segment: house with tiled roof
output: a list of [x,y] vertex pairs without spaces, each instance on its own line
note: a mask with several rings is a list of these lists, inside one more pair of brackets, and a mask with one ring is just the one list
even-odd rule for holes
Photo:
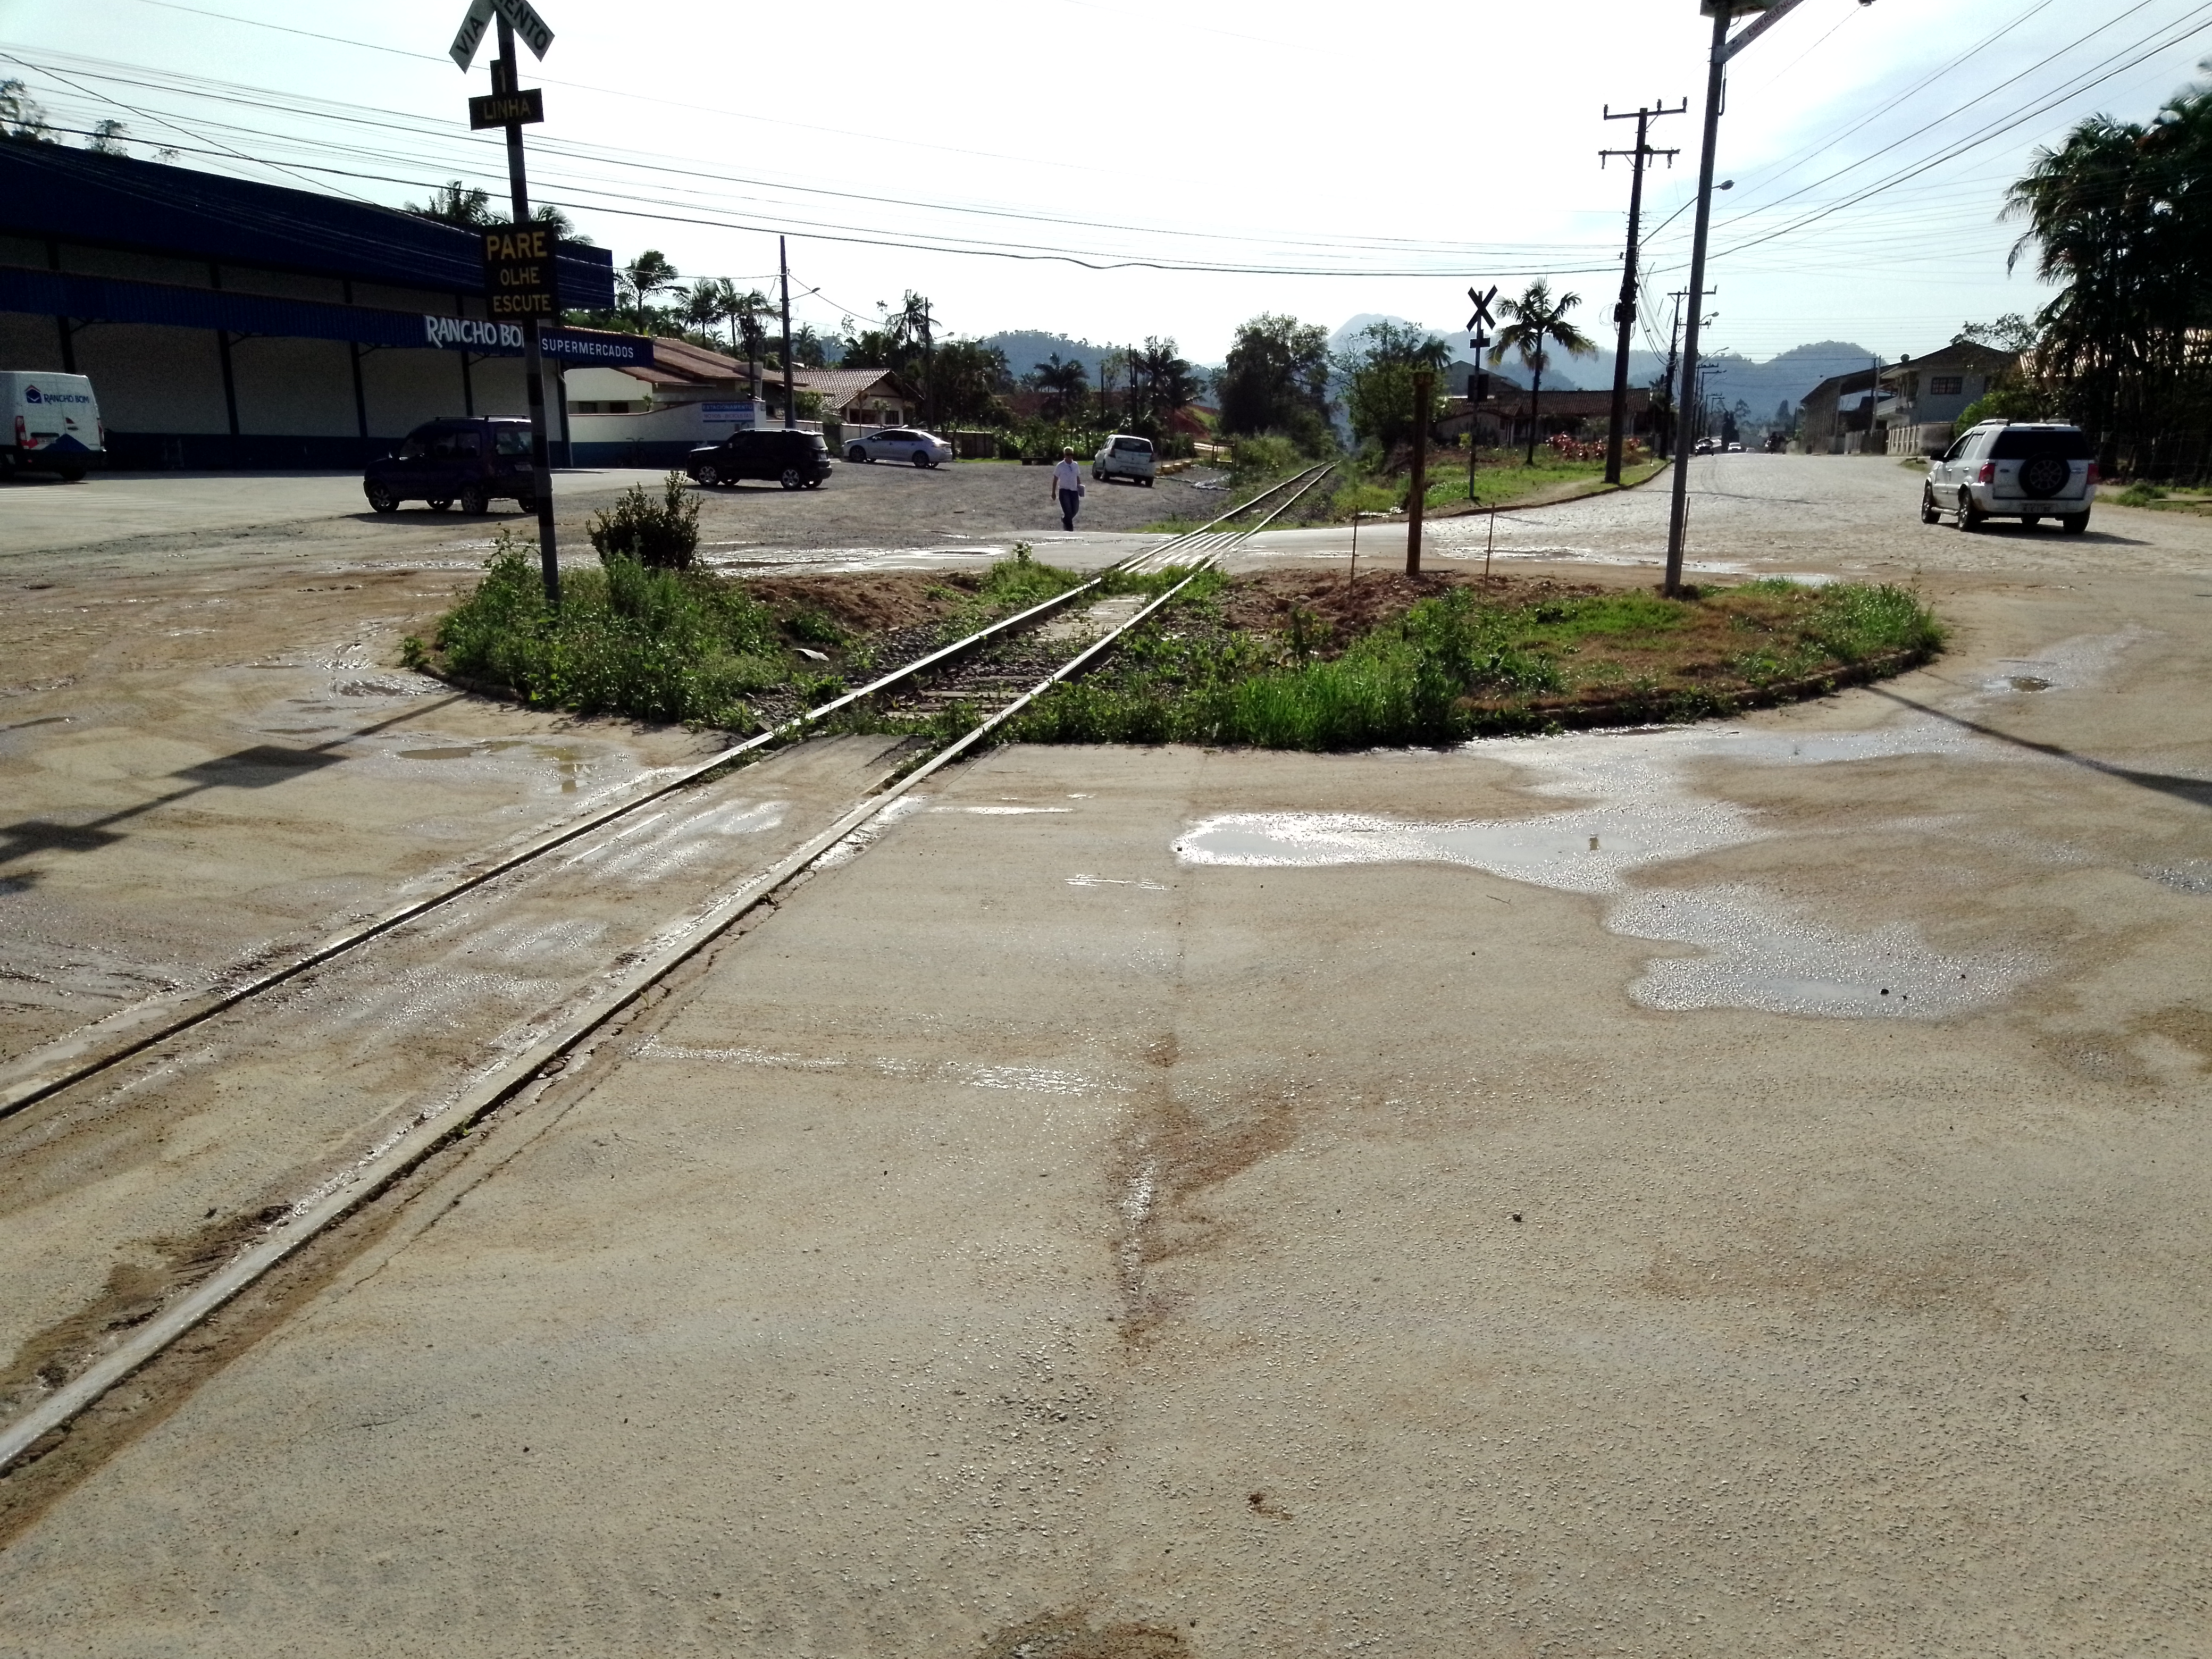
[[[784,380],[781,369],[743,362],[681,339],[656,337],[651,366],[571,369],[564,380],[578,465],[677,465],[698,445],[714,442],[738,428],[783,424]],[[919,416],[919,391],[891,370],[794,368],[793,391],[818,398],[819,412],[795,423],[805,430],[820,430],[821,417],[864,429],[905,423]]]

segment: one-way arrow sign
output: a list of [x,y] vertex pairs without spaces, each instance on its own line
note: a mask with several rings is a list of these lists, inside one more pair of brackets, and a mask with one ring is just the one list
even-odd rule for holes
[[1474,314],[1468,320],[1467,328],[1471,332],[1478,332],[1495,325],[1490,307],[1498,290],[1494,284],[1486,294],[1470,287],[1468,293],[1475,307]]

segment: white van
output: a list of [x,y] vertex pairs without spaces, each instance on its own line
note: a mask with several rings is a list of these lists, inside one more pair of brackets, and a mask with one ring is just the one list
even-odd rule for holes
[[76,482],[104,459],[105,434],[92,385],[86,376],[54,373],[0,370],[0,477],[34,471],[58,473],[65,481]]
[[1157,464],[1153,446],[1148,439],[1133,434],[1114,434],[1093,458],[1092,471],[1094,481],[1104,482],[1115,477],[1127,478],[1150,488],[1153,483]]

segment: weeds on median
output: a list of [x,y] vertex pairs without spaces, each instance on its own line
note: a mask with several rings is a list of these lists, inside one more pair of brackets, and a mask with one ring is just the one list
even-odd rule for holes
[[1688,719],[1723,713],[1790,687],[1808,691],[1876,659],[1899,668],[1940,648],[1942,630],[1915,593],[1892,586],[1803,587],[1787,583],[1754,583],[1680,602],[1644,593],[1583,592],[1528,597],[1457,586],[1414,599],[1392,618],[1342,640],[1326,619],[1294,603],[1275,626],[1228,627],[1220,613],[1221,585],[1191,606],[1178,603],[1132,635],[1115,659],[1097,674],[1049,691],[1012,724],[1012,738],[1036,742],[1198,743],[1314,750],[1452,742],[1480,733],[1542,730],[1555,725]]

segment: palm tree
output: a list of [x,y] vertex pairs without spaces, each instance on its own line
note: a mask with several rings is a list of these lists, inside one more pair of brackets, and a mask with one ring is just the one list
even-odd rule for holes
[[1538,400],[1543,369],[1548,365],[1547,342],[1576,356],[1595,355],[1596,346],[1567,319],[1567,313],[1580,305],[1580,295],[1569,292],[1553,301],[1547,279],[1538,278],[1518,298],[1504,301],[1499,310],[1509,321],[1500,329],[1488,357],[1492,367],[1502,362],[1508,350],[1518,350],[1522,362],[1531,372],[1530,422],[1527,464],[1533,466],[1537,429]]
[[648,331],[647,306],[653,295],[677,287],[681,275],[660,251],[647,249],[617,272],[617,282],[622,289],[629,295],[640,333]]
[[727,279],[702,278],[696,280],[684,294],[682,304],[682,313],[684,322],[699,333],[710,336],[712,328],[723,319],[726,292],[729,286]]
[[1035,366],[1027,378],[1033,387],[1045,393],[1054,420],[1065,416],[1071,401],[1080,397],[1089,377],[1080,360],[1062,361],[1055,351],[1046,362]]

